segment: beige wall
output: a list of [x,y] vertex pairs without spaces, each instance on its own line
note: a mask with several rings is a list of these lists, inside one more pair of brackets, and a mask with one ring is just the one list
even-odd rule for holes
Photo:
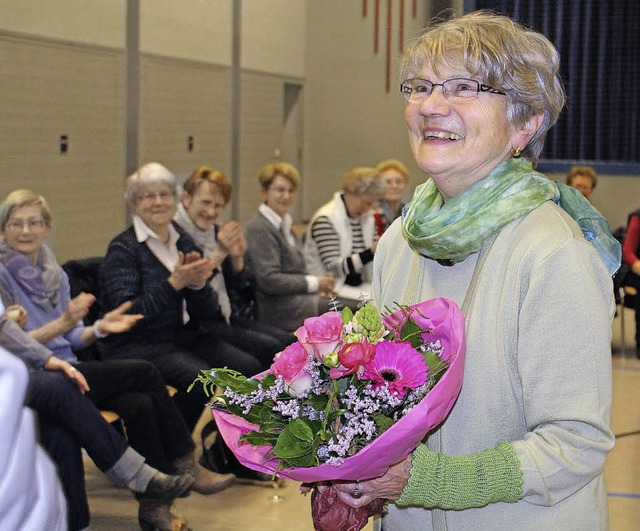
[[125,22],[126,0],[0,0],[0,30],[61,40],[67,42],[119,48],[123,48],[125,41]]
[[140,49],[142,53],[230,66],[232,54],[232,0],[141,0],[140,5]]

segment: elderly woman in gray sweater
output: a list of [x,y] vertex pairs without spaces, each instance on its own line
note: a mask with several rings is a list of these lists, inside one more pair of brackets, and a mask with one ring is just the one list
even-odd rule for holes
[[611,236],[606,222],[575,189],[551,181],[534,171],[547,130],[554,124],[564,104],[564,94],[558,74],[559,56],[547,38],[500,15],[479,11],[431,25],[419,39],[404,51],[401,91],[406,101],[405,117],[411,146],[419,166],[430,178],[417,188],[410,204],[380,240],[374,263],[373,291],[377,305],[410,304],[434,297],[446,297],[459,303],[465,316],[467,348],[462,391],[448,418],[403,461],[391,467],[383,478],[335,485],[342,501],[358,508],[378,498],[393,500],[383,521],[384,530],[476,530],[607,529],[608,521],[603,466],[615,440],[609,425],[612,396],[610,338],[614,308],[611,275],[619,267],[620,247]]
[[266,164],[259,170],[258,177],[262,202],[257,212],[247,225],[245,231],[248,244],[248,254],[255,279],[257,314],[259,320],[292,332],[301,325],[306,317],[318,315],[320,298],[329,298],[333,293],[335,281],[332,275],[326,274],[312,275],[307,271],[301,243],[293,231],[290,210],[296,199],[301,181],[300,176],[296,168],[285,162]]

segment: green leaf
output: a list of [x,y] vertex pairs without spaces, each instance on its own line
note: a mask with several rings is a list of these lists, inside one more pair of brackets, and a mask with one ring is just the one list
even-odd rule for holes
[[307,442],[313,441],[314,433],[311,427],[305,419],[299,418],[291,422],[288,427],[292,435],[301,440]]
[[422,335],[423,330],[410,319],[408,319],[403,326],[400,332],[400,339],[403,341],[409,341],[414,348],[418,348],[422,343],[421,333]]
[[383,414],[379,413],[373,415],[374,422],[379,429],[381,434],[395,424],[395,421],[391,418]]
[[438,365],[442,363],[441,359],[432,351],[428,350],[423,353],[423,355],[429,369],[430,374],[435,370]]
[[252,431],[240,437],[240,441],[246,441],[255,446],[259,446],[268,445],[272,446],[276,444],[278,438],[278,434]]
[[300,440],[299,438],[292,434],[292,433],[288,426],[281,432],[273,449],[273,453],[277,458],[290,460],[289,459],[301,457],[312,452],[312,446],[310,442]]
[[288,467],[305,467],[305,468],[314,466],[318,464],[317,460],[312,452],[298,457],[297,457],[284,460]]
[[343,324],[347,324],[352,320],[353,316],[354,315],[352,310],[348,307],[344,307],[342,310],[342,314],[341,312]]

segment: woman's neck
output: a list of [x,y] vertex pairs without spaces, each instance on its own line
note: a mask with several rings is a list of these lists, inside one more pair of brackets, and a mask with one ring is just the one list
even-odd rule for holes
[[399,213],[401,206],[402,202],[400,201],[391,201],[385,200],[390,210],[397,216]]

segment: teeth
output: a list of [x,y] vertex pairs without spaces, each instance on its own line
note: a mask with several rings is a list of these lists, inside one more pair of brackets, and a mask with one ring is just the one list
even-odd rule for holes
[[461,140],[462,138],[461,136],[451,132],[433,131],[427,131],[424,135],[425,139],[430,138],[444,139],[451,140]]

